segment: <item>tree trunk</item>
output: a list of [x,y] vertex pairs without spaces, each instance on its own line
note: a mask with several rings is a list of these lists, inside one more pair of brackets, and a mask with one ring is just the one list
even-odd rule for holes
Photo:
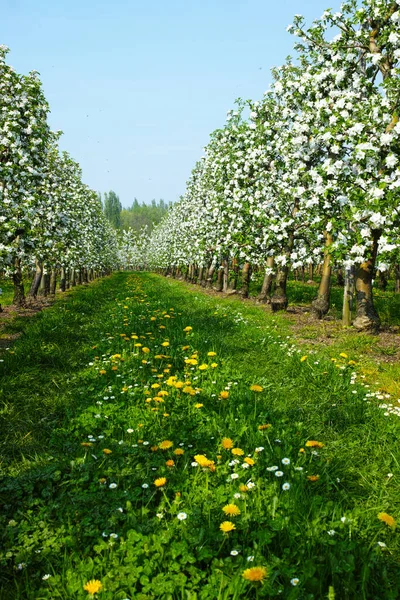
[[225,294],[228,290],[229,272],[229,260],[227,259],[223,261],[223,290],[222,290]]
[[22,307],[25,306],[25,294],[21,267],[21,263],[20,259],[16,259],[14,265],[14,272],[12,276],[14,291],[13,304],[18,307]]
[[61,267],[60,278],[60,290],[61,292],[65,292],[66,288],[66,277],[65,268],[63,267]]
[[78,285],[81,285],[82,283],[82,269],[79,269],[78,272]]
[[46,298],[49,295],[50,291],[50,273],[44,273],[42,277],[43,285],[43,294]]
[[310,263],[308,267],[308,282],[313,282],[314,274],[314,267],[313,263]]
[[237,258],[232,259],[232,270],[230,274],[229,280],[228,287],[231,292],[236,292],[237,287],[238,277],[239,267]]
[[217,275],[217,280],[216,284],[215,291],[220,292],[222,291],[223,287],[223,279],[224,271],[222,267],[221,266],[218,270]]
[[250,281],[252,270],[251,264],[248,262],[246,262],[243,267],[242,272],[242,287],[240,293],[243,298],[247,298],[249,297],[249,293]]
[[71,272],[71,286],[74,287],[77,285],[76,278],[76,269],[72,269]]
[[331,267],[331,257],[330,250],[333,239],[330,233],[326,232],[325,235],[325,245],[324,260],[322,270],[322,275],[317,298],[312,303],[312,311],[315,313],[320,320],[328,313],[330,306]]
[[258,298],[259,301],[265,303],[270,303],[270,298],[274,276],[272,271],[274,267],[274,257],[270,255],[267,259],[266,273],[265,273],[263,282],[260,294]]
[[355,288],[355,269],[353,265],[351,268],[345,270],[344,290],[343,301],[343,309],[342,318],[343,326],[351,326],[352,316],[353,301]]
[[211,264],[209,269],[208,272],[206,280],[206,286],[207,288],[211,288],[212,286],[214,273],[216,268],[216,263],[214,260]]
[[33,278],[29,292],[29,296],[33,298],[36,298],[42,277],[43,272],[43,268],[42,264],[38,261],[36,261],[36,269],[35,274]]
[[345,282],[343,274],[343,272],[342,268],[339,268],[337,271],[337,285],[341,287],[343,287]]
[[287,309],[288,303],[287,295],[286,291],[287,287],[287,279],[289,271],[289,267],[286,265],[279,269],[276,278],[276,282],[275,287],[274,294],[271,299],[271,307],[274,312]]
[[57,275],[57,271],[56,269],[52,269],[51,271],[50,282],[50,294],[54,296],[56,293]]
[[360,264],[356,272],[356,281],[355,285],[356,291],[357,316],[353,324],[356,329],[360,331],[364,331],[375,332],[379,330],[380,324],[380,318],[374,307],[372,285],[374,270],[381,230],[374,230],[373,235],[371,254],[371,258],[364,263]]

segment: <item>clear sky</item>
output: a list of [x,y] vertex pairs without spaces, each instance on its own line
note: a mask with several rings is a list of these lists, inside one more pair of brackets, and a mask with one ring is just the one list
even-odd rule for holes
[[64,130],[60,145],[82,165],[84,181],[95,190],[103,192],[114,189],[124,206],[129,206],[135,196],[141,201],[150,202],[153,197],[175,202],[185,190],[185,183],[211,132],[224,124],[227,110],[232,108],[236,97],[260,99],[270,83],[269,68],[282,64],[292,48],[294,39],[285,29],[296,13],[303,14],[309,22],[320,16],[326,7],[339,8],[340,0],[207,0],[30,0],[1,0],[0,43],[11,47],[8,61],[19,73],[38,70],[51,108],[50,123],[52,128]]

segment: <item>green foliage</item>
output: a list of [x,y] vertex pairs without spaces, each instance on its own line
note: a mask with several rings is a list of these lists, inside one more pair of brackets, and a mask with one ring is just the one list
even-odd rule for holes
[[162,200],[157,201],[153,199],[151,204],[141,203],[139,203],[136,197],[131,207],[127,209],[122,209],[121,214],[121,228],[124,230],[131,228],[138,233],[143,227],[147,226],[150,232],[152,230],[153,226],[159,223],[170,207],[173,203],[167,203]]
[[121,214],[122,206],[120,202],[119,198],[112,190],[108,193],[104,193],[104,213],[109,222],[112,224],[115,229],[119,229],[121,225]]
[[[314,351],[301,361],[303,352],[288,339],[284,319],[234,299],[220,300],[187,290],[183,284],[153,275],[118,273],[84,289],[78,289],[24,326],[24,335],[0,364],[3,437],[0,448],[3,469],[0,484],[2,547],[0,554],[0,598],[52,599],[89,598],[82,586],[90,579],[99,579],[104,587],[96,596],[105,600],[141,599],[190,600],[260,598],[315,600],[326,597],[395,600],[400,592],[398,535],[394,529],[377,519],[382,511],[399,518],[399,419],[393,415],[385,416],[364,386],[357,367],[339,355],[335,363]],[[269,575],[262,584],[244,580],[242,572],[252,566],[265,566]],[[214,461],[215,469],[191,466],[199,453]],[[234,503],[241,510],[237,518],[224,514],[221,507]],[[220,532],[220,523],[233,520],[235,528],[229,535]],[[222,438],[229,436],[242,455],[222,446]],[[166,485],[156,488],[154,480],[165,476]],[[278,478],[270,467],[277,466],[285,475]],[[321,441],[322,447],[306,446],[309,440]],[[165,439],[173,442],[171,448],[159,448]],[[249,390],[254,383],[262,387],[261,393]],[[255,464],[242,468],[251,457]]]

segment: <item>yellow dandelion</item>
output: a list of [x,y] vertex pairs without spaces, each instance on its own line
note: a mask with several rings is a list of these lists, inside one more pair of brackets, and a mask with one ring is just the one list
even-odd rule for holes
[[250,458],[251,457],[247,457],[244,459],[244,463],[246,463],[251,466],[253,466],[255,463],[254,459]]
[[256,392],[262,392],[264,388],[262,386],[255,384],[254,384],[250,386],[250,390]]
[[306,355],[305,355],[301,357],[300,362],[303,362],[307,360],[308,356]]
[[232,454],[238,456],[244,455],[244,451],[240,448],[233,448],[231,451]]
[[348,357],[349,356],[345,353],[343,352],[338,355],[341,357],[347,359]]
[[150,353],[150,349],[147,347],[142,347],[142,352],[148,354],[146,353]]
[[200,403],[196,403],[195,406],[196,409],[202,408],[204,405],[205,404]]
[[223,448],[225,449],[229,449],[233,448],[233,440],[230,438],[225,438],[224,436],[221,443]]
[[217,352],[211,351],[207,353],[207,356],[210,357],[214,357],[218,354],[216,353]]
[[198,368],[199,370],[204,371],[208,369],[208,365],[206,364],[201,364]]
[[258,426],[258,430],[261,431],[265,430],[271,427],[271,424],[263,424]]
[[236,528],[235,524],[229,521],[225,521],[220,524],[220,530],[225,533],[228,533]]
[[175,464],[174,460],[170,459],[168,460],[167,460],[165,464],[166,464],[167,467],[173,467]]
[[249,581],[253,581],[257,582],[260,581],[262,582],[267,576],[267,571],[265,567],[252,567],[243,571],[242,576],[245,579]]
[[108,449],[109,448],[104,448],[103,451],[104,454],[108,455],[112,453],[112,450]]
[[244,493],[245,493],[250,490],[249,489],[246,484],[242,484],[239,486],[239,490]]
[[194,459],[198,464],[201,467],[208,467],[213,463],[204,455],[196,455],[195,454]]
[[113,371],[117,371],[118,369],[118,367],[116,366],[112,366],[111,369]]
[[218,365],[219,364],[214,362],[210,364],[211,368],[215,369]]
[[193,328],[190,326],[188,326],[184,328],[183,331],[187,333],[190,333],[191,332]]
[[396,520],[390,515],[384,512],[377,514],[377,518],[381,521],[385,523],[390,527],[395,528],[396,526]]
[[182,448],[178,448],[174,450],[174,454],[178,456],[182,455],[184,454],[184,450]]
[[306,442],[305,446],[307,447],[320,448],[324,447],[324,444],[321,442],[314,440],[310,440]]
[[163,347],[167,347],[171,344],[167,341],[166,341],[161,344]]
[[229,392],[225,390],[220,392],[219,397],[222,399],[227,399],[229,396]]
[[222,509],[224,513],[228,516],[237,516],[241,514],[239,507],[234,504],[226,504]]
[[173,446],[173,442],[169,440],[164,440],[159,444],[159,448],[162,450],[166,450],[172,447]]
[[93,444],[90,442],[83,442],[82,441],[81,446],[86,447],[91,447]]
[[320,476],[318,475],[309,475],[311,476],[307,476],[307,479],[312,482],[318,481],[320,478]]
[[159,477],[161,478],[157,478],[154,482],[154,485],[157,487],[162,487],[166,484],[167,480],[165,477]]
[[99,592],[102,588],[102,583],[98,580],[93,580],[95,579],[88,581],[83,587],[88,593],[93,595],[94,594]]

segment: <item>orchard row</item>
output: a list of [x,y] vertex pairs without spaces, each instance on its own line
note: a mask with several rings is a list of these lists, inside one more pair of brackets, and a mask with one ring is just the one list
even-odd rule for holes
[[69,277],[72,283],[92,277],[97,273],[110,270],[118,264],[117,243],[114,231],[104,216],[98,195],[82,182],[82,174],[79,165],[65,152],[60,152],[57,143],[62,132],[52,132],[47,122],[49,107],[44,95],[37,73],[33,72],[26,76],[20,75],[5,63],[8,48],[0,45],[0,272],[13,279],[15,292],[14,299],[15,304],[23,304],[25,300],[22,276],[24,271],[35,271],[30,292],[31,296],[36,296],[40,282],[55,289],[57,276],[61,277],[61,288],[66,287]]
[[273,310],[285,309],[287,305],[286,286],[289,271],[319,265],[321,270],[321,284],[314,308],[320,317],[329,310],[331,268],[341,268],[346,272],[345,303],[345,323],[350,324],[349,308],[354,292],[357,305],[356,327],[365,330],[379,328],[379,317],[373,305],[372,287],[376,272],[395,270],[399,263],[400,131],[399,114],[400,92],[400,0],[363,0],[362,5],[352,0],[345,2],[338,13],[328,10],[307,29],[301,16],[296,16],[288,30],[297,36],[296,58],[272,70],[272,84],[261,101],[237,101],[237,110],[229,111],[225,125],[213,133],[203,155],[194,167],[184,195],[149,236],[134,240],[125,250],[126,261],[133,266],[145,266],[170,272],[182,271],[201,280],[211,280],[220,269],[231,273],[243,267],[245,279],[253,266],[265,269],[265,291],[270,285],[271,276],[276,275],[275,290],[271,299]]

